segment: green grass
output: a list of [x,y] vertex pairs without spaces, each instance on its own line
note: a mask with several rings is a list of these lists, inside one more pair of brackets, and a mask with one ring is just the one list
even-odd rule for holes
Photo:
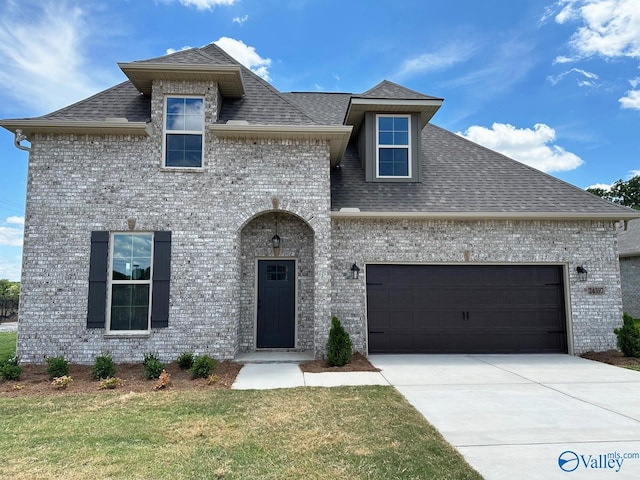
[[16,339],[17,335],[16,332],[0,332],[0,363],[14,356],[16,351]]
[[155,392],[139,394],[116,391],[110,394],[15,398],[0,398],[0,451],[4,454],[0,466],[0,478],[135,479],[482,479],[452,447],[392,387],[303,388],[263,391],[207,390]]

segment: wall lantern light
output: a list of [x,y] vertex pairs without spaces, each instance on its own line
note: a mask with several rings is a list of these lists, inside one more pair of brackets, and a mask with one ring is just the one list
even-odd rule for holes
[[278,234],[278,229],[277,214],[275,217],[275,235],[272,237],[271,242],[273,250],[274,257],[278,257],[280,253],[281,239],[279,235]]
[[587,280],[588,271],[582,266],[576,266],[576,271],[578,275],[578,281],[582,282],[586,282]]
[[356,280],[359,278],[359,274],[360,268],[354,262],[350,269],[352,279]]

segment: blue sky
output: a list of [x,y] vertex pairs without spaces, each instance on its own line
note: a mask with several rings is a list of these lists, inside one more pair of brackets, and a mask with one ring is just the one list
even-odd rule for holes
[[[636,0],[271,0],[0,0],[0,118],[24,118],[51,112],[125,80],[116,63],[150,58],[186,47],[198,47],[215,42],[282,91],[334,91],[362,93],[385,78],[446,101],[432,122],[580,187],[610,183],[640,173],[640,9]],[[19,280],[28,155],[13,146],[13,135],[3,129],[0,133],[0,278]]]

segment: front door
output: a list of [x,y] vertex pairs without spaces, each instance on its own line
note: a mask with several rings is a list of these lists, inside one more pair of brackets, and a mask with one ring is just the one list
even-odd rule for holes
[[258,267],[257,330],[256,348],[295,348],[295,260],[258,260]]

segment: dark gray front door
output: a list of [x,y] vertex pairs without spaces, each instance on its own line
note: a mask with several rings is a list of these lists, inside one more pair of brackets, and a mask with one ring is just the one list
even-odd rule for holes
[[257,348],[293,348],[295,344],[295,260],[258,260],[257,337]]

